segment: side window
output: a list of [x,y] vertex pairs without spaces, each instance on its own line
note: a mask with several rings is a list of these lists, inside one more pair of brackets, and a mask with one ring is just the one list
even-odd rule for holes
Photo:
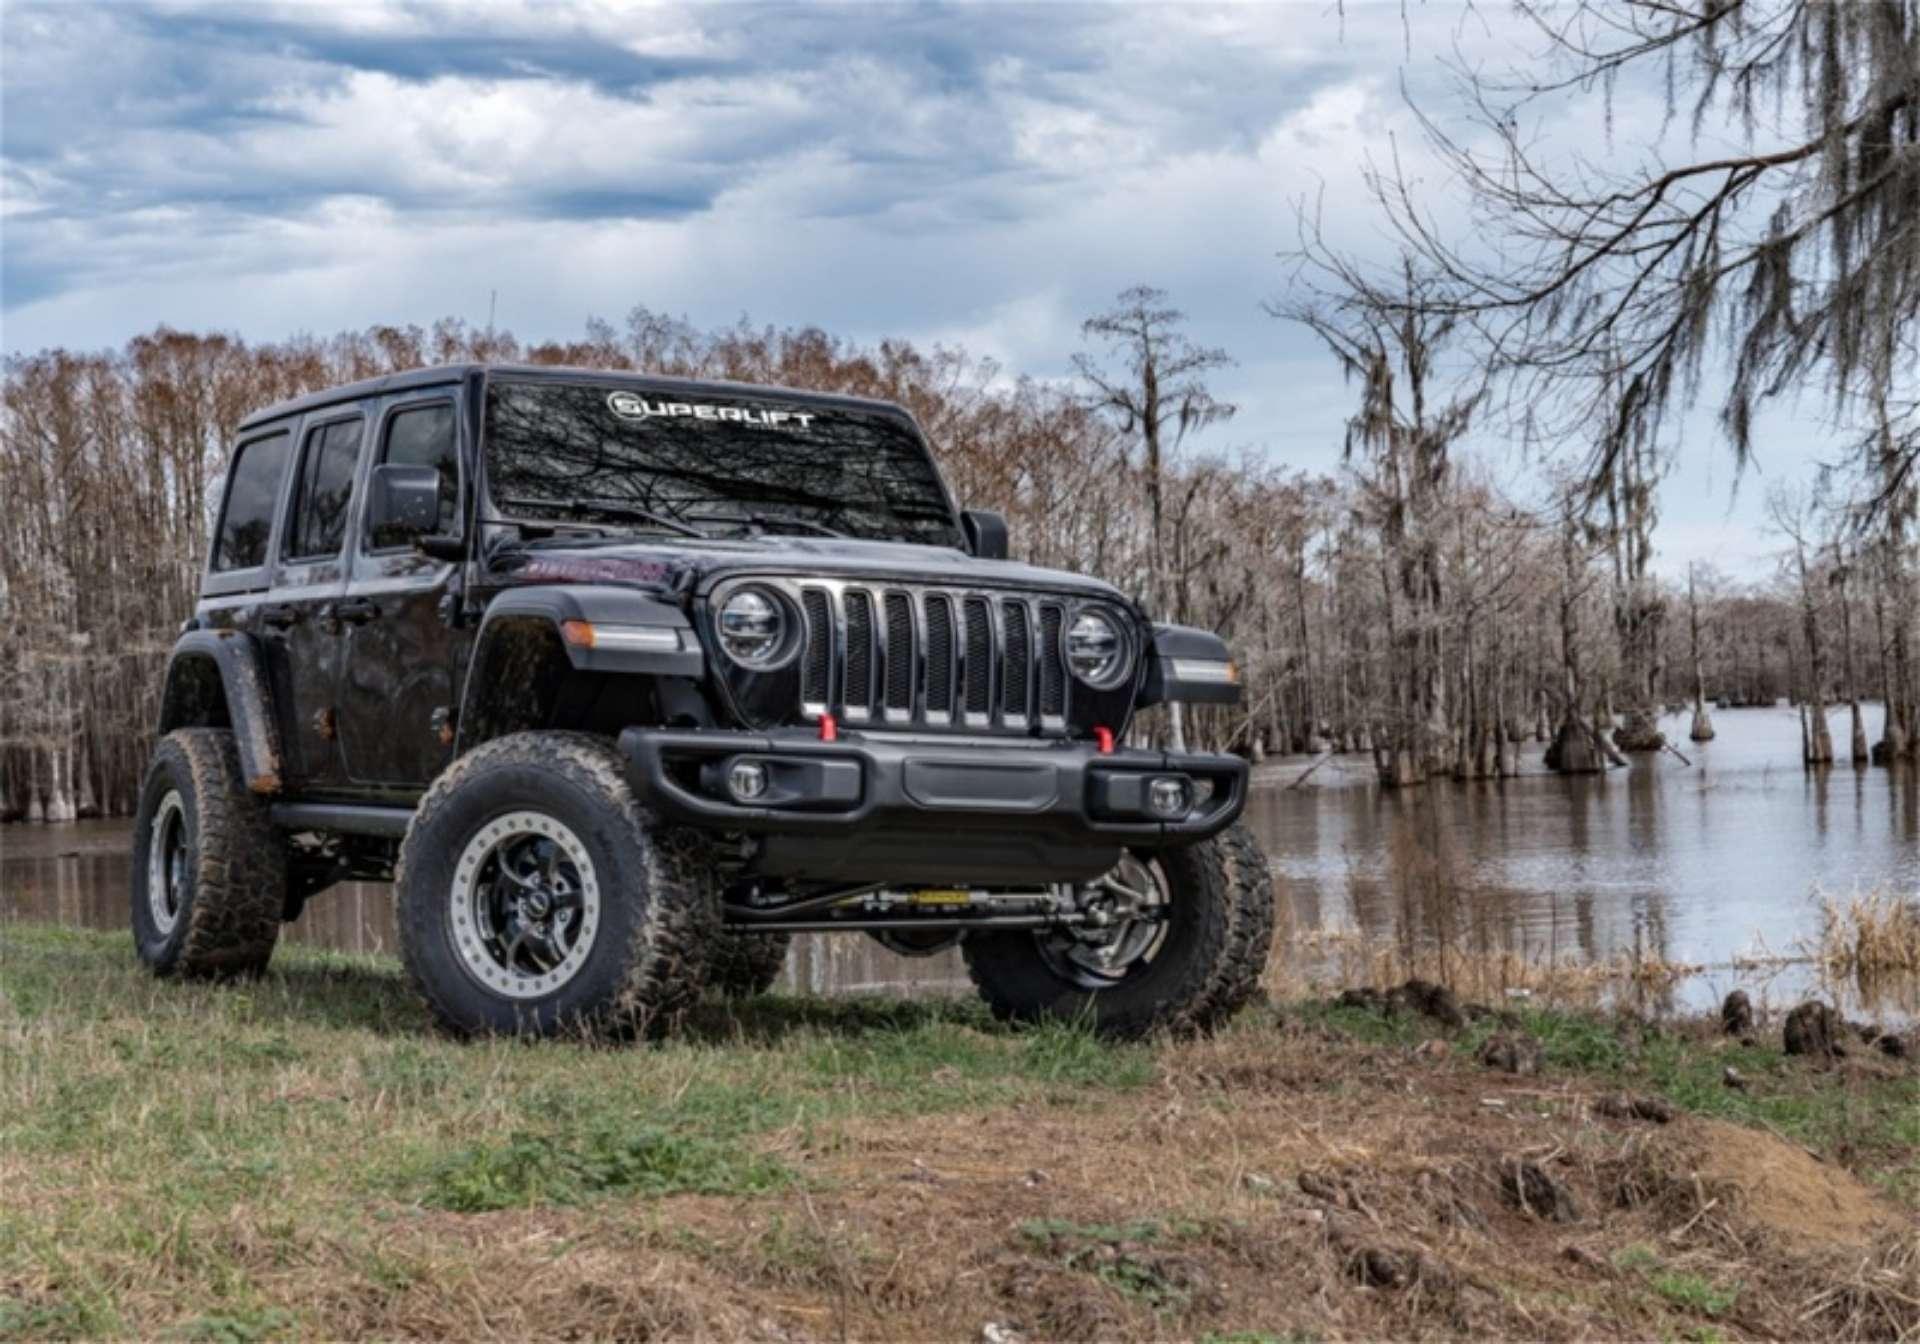
[[265,563],[276,501],[292,438],[287,431],[243,444],[237,453],[228,488],[222,522],[217,534],[212,567],[217,572],[257,567]]
[[345,534],[363,422],[357,418],[318,427],[308,433],[293,503],[292,522],[285,554],[290,561],[324,558],[338,554]]
[[[446,535],[457,531],[459,489],[454,409],[451,403],[441,402],[399,410],[388,419],[380,463],[433,467],[439,472],[439,511],[436,531]],[[370,546],[375,549],[408,544],[407,536],[376,533],[370,537]]]

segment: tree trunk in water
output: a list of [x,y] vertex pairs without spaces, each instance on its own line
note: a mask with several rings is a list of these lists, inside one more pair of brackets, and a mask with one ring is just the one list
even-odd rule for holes
[[1805,709],[1807,727],[1803,737],[1805,744],[1805,764],[1812,766],[1832,765],[1834,758],[1833,744],[1823,697],[1816,689],[1811,702]]
[[1714,727],[1703,697],[1696,693],[1695,703],[1690,731],[1690,739],[1695,742],[1705,742],[1713,740],[1716,734]]
[[70,791],[71,765],[71,752],[57,749],[49,755],[51,782],[44,813],[44,821],[60,823],[75,821],[75,810]]
[[1825,766],[1833,764],[1834,756],[1830,730],[1822,697],[1817,692],[1810,705],[1803,708],[1803,724],[1804,761],[1807,766]]
[[1635,706],[1627,709],[1614,740],[1619,750],[1626,752],[1654,752],[1662,749],[1666,741],[1664,733],[1659,729],[1652,708],[1645,706]]
[[1390,746],[1376,753],[1376,763],[1379,779],[1383,787],[1402,788],[1423,782],[1425,778],[1414,752],[1403,748]]
[[1660,632],[1664,619],[1664,606],[1649,572],[1656,515],[1655,490],[1661,470],[1654,451],[1644,444],[1629,444],[1615,461],[1608,485],[1609,530],[1614,548],[1616,633],[1621,645],[1624,711],[1617,720],[1611,712],[1615,707],[1610,688],[1605,726],[1612,729],[1615,749],[1626,752],[1658,752],[1667,741],[1657,725],[1657,687],[1660,677]]
[[76,807],[76,818],[96,818],[100,813],[93,787],[91,761],[84,739],[77,754]]
[[29,752],[26,787],[28,799],[24,818],[30,823],[40,823],[47,820],[44,791],[42,787],[39,766],[39,752]]
[[1870,759],[1870,750],[1861,705],[1858,699],[1854,698],[1850,703],[1851,729],[1851,761],[1856,766],[1866,765]]
[[1820,606],[1817,596],[1815,580],[1808,563],[1805,546],[1795,531],[1795,557],[1801,592],[1803,630],[1807,645],[1807,678],[1808,690],[1803,718],[1803,761],[1806,766],[1826,766],[1832,763],[1834,756],[1825,703],[1827,673],[1819,618]]
[[1909,747],[1906,735],[1896,719],[1894,708],[1890,705],[1887,710],[1887,720],[1881,741],[1874,746],[1871,753],[1872,763],[1876,765],[1891,765],[1908,755]]
[[1606,758],[1600,743],[1598,730],[1576,713],[1570,712],[1562,721],[1546,753],[1545,762],[1550,769],[1563,774],[1599,774],[1606,769]]
[[1690,564],[1688,596],[1691,657],[1694,687],[1693,714],[1689,737],[1695,743],[1710,741],[1715,737],[1715,731],[1706,707],[1701,649],[1700,631],[1694,569]]

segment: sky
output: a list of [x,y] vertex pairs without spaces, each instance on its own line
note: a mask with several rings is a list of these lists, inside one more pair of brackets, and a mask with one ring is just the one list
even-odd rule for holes
[[[1503,4],[1331,2],[1250,5],[680,6],[499,0],[461,7],[407,3],[6,3],[0,7],[0,350],[112,347],[161,323],[258,339],[488,314],[524,341],[577,336],[595,315],[617,323],[637,303],[709,326],[737,321],[814,325],[856,340],[956,341],[1010,373],[1067,379],[1083,322],[1131,284],[1157,285],[1188,315],[1192,338],[1236,358],[1212,385],[1240,413],[1191,442],[1196,451],[1255,452],[1304,471],[1335,471],[1356,391],[1305,333],[1268,315],[1263,304],[1287,298],[1300,205],[1316,201],[1327,237],[1363,260],[1390,260],[1394,247],[1361,182],[1365,164],[1398,152],[1442,224],[1465,223],[1458,197],[1425,154],[1408,96],[1451,125],[1449,62],[1513,63],[1534,47]],[[1765,485],[1808,476],[1827,436],[1812,413],[1769,415],[1758,434],[1760,473],[1739,477],[1705,407],[1684,424],[1663,495],[1660,568],[1678,574],[1694,559],[1758,577],[1778,541],[1762,534]],[[1617,92],[1612,133],[1622,153],[1657,138],[1657,90]],[[1491,426],[1473,444],[1496,478],[1527,494],[1533,467]],[[1593,153],[1593,121],[1546,127]]]

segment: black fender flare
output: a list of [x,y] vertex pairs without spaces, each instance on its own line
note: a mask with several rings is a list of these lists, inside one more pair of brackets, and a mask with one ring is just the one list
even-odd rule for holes
[[255,638],[244,631],[195,629],[180,636],[169,655],[158,725],[158,736],[186,726],[228,727],[234,733],[244,779],[252,793],[274,795],[283,789],[283,753],[262,654]]
[[1154,625],[1138,708],[1173,702],[1233,705],[1241,700],[1239,677],[1226,642],[1215,633],[1192,627],[1161,623]]
[[[515,632],[537,630],[547,649],[559,647],[573,671],[694,679],[705,675],[705,655],[690,618],[678,604],[654,594],[618,586],[586,584],[555,584],[512,587],[491,600],[474,638],[462,687],[457,754],[475,745],[482,698],[489,693],[488,674],[503,643]],[[585,637],[581,624],[593,631],[591,638]]]

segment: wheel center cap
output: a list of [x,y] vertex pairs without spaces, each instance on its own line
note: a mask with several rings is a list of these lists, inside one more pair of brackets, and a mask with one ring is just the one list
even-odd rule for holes
[[544,891],[537,890],[528,894],[524,901],[524,910],[529,917],[537,919],[545,917],[551,906],[550,896]]

